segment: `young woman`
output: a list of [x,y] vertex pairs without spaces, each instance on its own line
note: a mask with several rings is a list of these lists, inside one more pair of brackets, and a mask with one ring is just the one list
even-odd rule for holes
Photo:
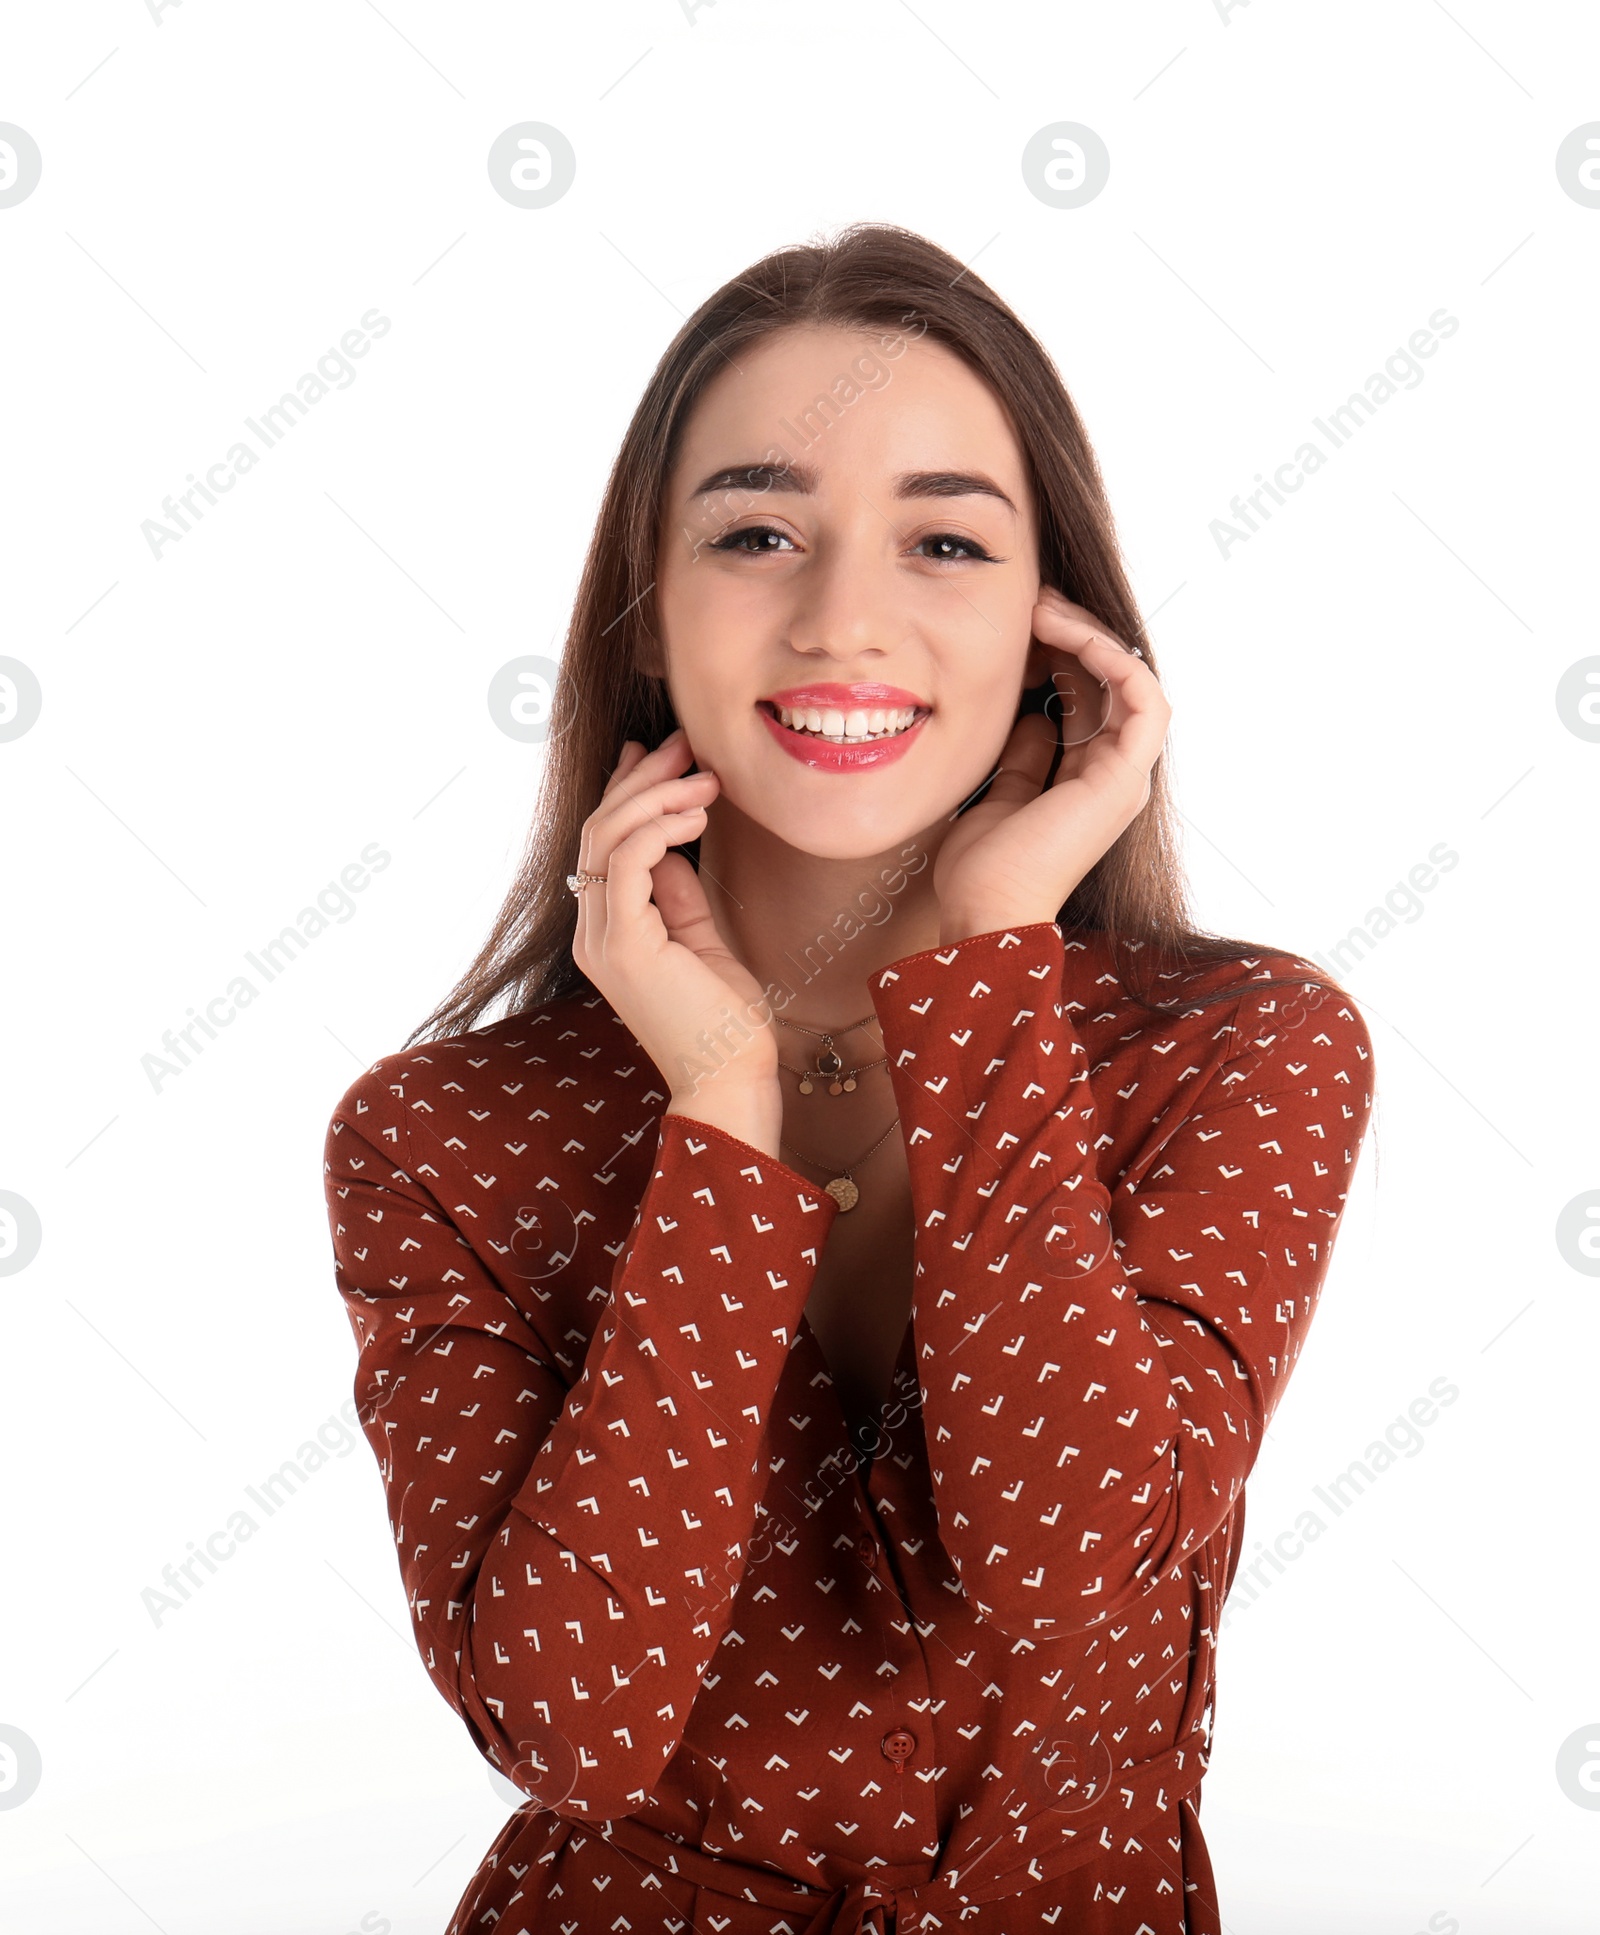
[[1186,914],[1161,767],[1169,711],[1120,561],[1092,450],[1051,361],[1006,305],[943,250],[901,229],[867,226],[768,257],[715,293],[668,348],[630,425],[603,501],[557,690],[539,821],[526,865],[474,967],[408,1045],[355,1081],[332,1115],[325,1156],[338,1279],[360,1348],[356,1397],[378,1458],[422,1659],[483,1753],[525,1793],[458,1906],[451,1933],[615,1930],[1215,1933],[1221,1927],[1197,1807],[1210,1741],[1218,1615],[1243,1549],[1243,1486],[1307,1333],[1371,1107],[1370,1038],[1353,1002],[1300,957],[1197,932]]

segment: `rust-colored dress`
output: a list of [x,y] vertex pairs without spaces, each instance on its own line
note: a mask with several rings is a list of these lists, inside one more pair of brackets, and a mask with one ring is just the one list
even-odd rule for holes
[[863,1930],[1218,1935],[1220,1923],[1197,1806],[1210,1743],[1218,1617],[1241,1550],[1244,1483],[1308,1330],[1371,1107],[1371,1042],[1360,1014],[1302,958],[1272,951],[1165,982],[1187,1005],[1163,1017],[1129,1003],[1102,937],[1044,921],[899,959],[871,979],[907,1151],[915,1222],[915,1302],[874,1457],[856,1451],[805,1306],[838,1205],[797,1171],[729,1134],[669,1112],[663,1078],[605,1000],[576,997],[377,1062],[336,1105],[325,1148],[338,1285],[360,1345],[355,1397],[382,1476],[417,1642],[428,1672],[485,1755],[528,1796],[486,1853],[447,1935],[716,1930],[721,1935],[854,1935]]

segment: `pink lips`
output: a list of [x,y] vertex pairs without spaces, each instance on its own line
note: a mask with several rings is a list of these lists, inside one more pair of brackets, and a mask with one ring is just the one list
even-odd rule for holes
[[851,684],[827,682],[789,688],[766,695],[767,703],[792,708],[807,706],[837,706],[841,709],[914,706],[926,710],[926,703],[915,694],[899,687],[872,681],[862,681]]
[[[756,703],[758,711],[779,746],[798,762],[817,771],[854,772],[890,764],[902,757],[920,734],[928,713],[925,702],[906,689],[877,682],[840,683],[827,682],[781,690]],[[917,707],[924,715],[895,737],[854,746],[832,745],[811,734],[792,730],[777,719],[773,706],[792,707],[835,707],[846,712],[853,709]]]

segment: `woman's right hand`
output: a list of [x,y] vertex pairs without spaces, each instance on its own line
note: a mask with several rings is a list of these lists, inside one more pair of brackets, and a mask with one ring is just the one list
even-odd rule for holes
[[676,846],[699,836],[720,783],[713,774],[688,772],[693,752],[681,726],[653,751],[627,740],[598,807],[584,823],[577,869],[608,878],[580,888],[573,951],[575,961],[650,1055],[670,1088],[669,1110],[714,1123],[776,1156],[782,1113],[774,1032],[761,986],[728,947],[715,923],[698,873]]

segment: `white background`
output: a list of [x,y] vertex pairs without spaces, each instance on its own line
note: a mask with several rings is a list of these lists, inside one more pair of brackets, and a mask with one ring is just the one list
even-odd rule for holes
[[[38,725],[0,750],[9,910],[0,1179],[43,1219],[38,1260],[5,1280],[3,1722],[38,1743],[43,1781],[0,1821],[0,1902],[20,1935],[347,1935],[360,1924],[437,1935],[507,1810],[414,1651],[374,1460],[356,1440],[159,1626],[140,1598],[348,1399],[355,1349],[333,1281],[320,1153],[330,1107],[365,1063],[395,1050],[471,957],[501,900],[529,818],[541,754],[496,729],[485,691],[508,658],[557,650],[603,478],[643,382],[683,313],[764,250],[863,218],[900,220],[974,262],[1056,356],[1095,441],[1174,706],[1173,764],[1201,921],[1270,945],[1325,954],[1442,840],[1460,861],[1348,975],[1375,1037],[1380,1101],[1317,1323],[1249,1488],[1250,1536],[1272,1537],[1437,1377],[1461,1392],[1404,1458],[1227,1628],[1204,1814],[1229,1935],[1575,1930],[1593,1925],[1600,1819],[1557,1785],[1560,1743],[1600,1720],[1592,1466],[1598,1283],[1562,1260],[1556,1217],[1600,1178],[1593,1128],[1594,788],[1599,751],[1557,713],[1561,673],[1600,648],[1593,608],[1596,210],[1561,191],[1557,144],[1600,113],[1600,24],[1587,8],[1428,0],[959,6],[948,0],[575,6],[288,0],[271,6],[83,0],[10,11],[0,32],[0,111],[42,149],[40,187],[0,216],[6,619],[1,645],[43,684]],[[337,389],[158,562],[139,528],[374,306],[393,326]],[[1207,527],[1443,306],[1460,330],[1257,535],[1223,558]],[[202,1058],[155,1091],[140,1063],[374,840],[393,862]],[[549,209],[514,209],[488,183],[489,143],[527,119],[554,123],[577,150],[576,185]],[[1110,185],[1086,208],[1048,208],[1022,179],[1027,138],[1057,120],[1088,123],[1111,150]]]

